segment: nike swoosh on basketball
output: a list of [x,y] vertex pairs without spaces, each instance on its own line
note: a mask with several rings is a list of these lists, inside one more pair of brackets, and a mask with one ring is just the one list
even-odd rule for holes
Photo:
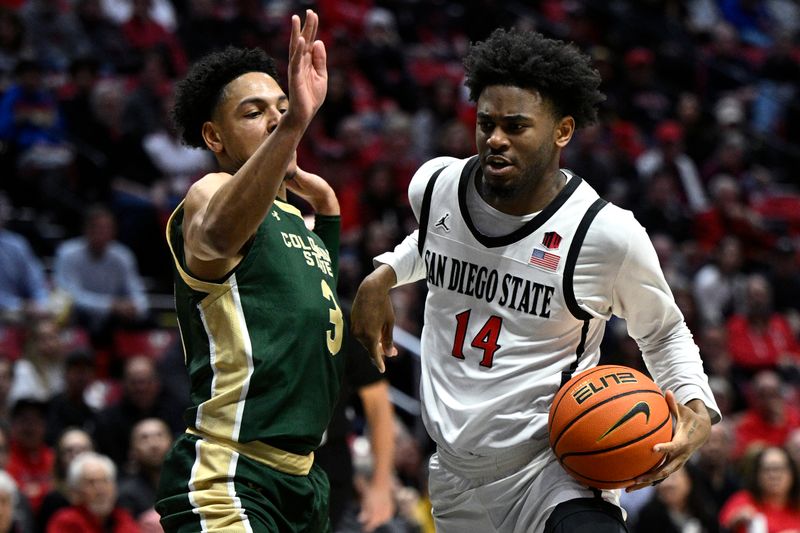
[[650,412],[649,404],[643,401],[637,403],[624,415],[602,435],[597,439],[597,443],[604,438],[634,417],[636,414],[643,413],[646,417],[646,422],[649,422]]

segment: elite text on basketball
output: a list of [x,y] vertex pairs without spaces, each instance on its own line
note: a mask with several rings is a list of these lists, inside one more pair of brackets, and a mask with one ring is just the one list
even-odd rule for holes
[[601,391],[614,384],[633,383],[638,383],[636,377],[630,372],[620,372],[618,373],[611,373],[593,380],[587,382],[573,392],[572,396],[579,405],[596,393]]

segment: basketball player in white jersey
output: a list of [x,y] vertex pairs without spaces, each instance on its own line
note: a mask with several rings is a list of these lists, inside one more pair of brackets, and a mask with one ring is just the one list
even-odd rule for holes
[[429,485],[437,531],[441,533],[486,532],[626,532],[618,491],[598,491],[581,486],[561,468],[548,446],[547,415],[554,393],[575,373],[597,365],[605,321],[615,314],[626,319],[630,335],[637,340],[650,373],[664,390],[677,423],[672,441],[655,446],[667,455],[663,465],[636,480],[635,489],[654,483],[678,469],[705,440],[719,415],[697,349],[669,290],[646,232],[629,212],[605,203],[585,181],[558,166],[560,154],[577,128],[595,121],[600,79],[587,57],[573,47],[531,32],[496,30],[486,41],[474,44],[466,58],[466,84],[477,103],[477,156],[463,160],[441,157],[425,163],[414,176],[408,194],[420,227],[392,252],[376,257],[377,269],[362,282],[352,309],[353,331],[383,371],[383,357],[397,354],[392,342],[393,312],[388,294],[391,287],[425,278],[428,286],[423,328],[421,393],[424,424],[438,446],[430,464]]

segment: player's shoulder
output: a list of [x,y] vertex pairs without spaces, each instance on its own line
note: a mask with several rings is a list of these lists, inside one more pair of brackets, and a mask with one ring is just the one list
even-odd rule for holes
[[190,186],[183,201],[184,221],[191,219],[193,215],[204,210],[206,206],[215,193],[225,182],[231,178],[230,174],[224,172],[208,173]]
[[187,192],[185,200],[186,203],[195,203],[200,200],[209,199],[227,180],[231,178],[230,174],[223,172],[208,173],[190,186]]
[[446,167],[445,173],[452,171],[459,174],[469,159],[462,159],[446,156],[442,156],[430,160],[421,165],[412,178],[410,183],[408,192],[409,200],[412,206],[420,206],[424,192],[431,177],[439,170]]
[[604,206],[597,214],[597,222],[602,222],[604,226],[609,226],[605,228],[608,232],[620,231],[625,231],[629,225],[634,224],[638,226],[640,225],[630,210],[622,208],[608,201]]
[[602,198],[604,202],[601,208],[596,212],[589,228],[589,233],[617,240],[633,228],[641,227],[631,211],[620,207],[610,202],[605,201],[591,185],[590,183],[568,169],[561,169],[571,181],[577,180],[578,185],[573,192],[572,197],[577,204],[586,206],[588,215],[593,207],[597,208],[597,204]]
[[447,156],[442,156],[430,160],[421,165],[412,178],[410,185],[410,190],[420,188],[424,189],[432,175],[438,170],[445,167],[458,166],[462,166],[468,159],[459,159]]
[[646,231],[636,219],[631,211],[620,207],[609,202],[598,212],[587,232],[586,241],[610,252],[624,252],[631,244],[643,238],[647,239]]

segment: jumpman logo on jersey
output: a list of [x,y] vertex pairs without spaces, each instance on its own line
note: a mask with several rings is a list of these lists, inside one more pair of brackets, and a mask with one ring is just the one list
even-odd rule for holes
[[442,227],[445,231],[449,232],[451,230],[450,229],[447,224],[447,219],[449,218],[450,214],[451,213],[447,213],[439,219],[436,223],[434,227]]
[[282,220],[281,219],[279,213],[276,211],[274,211],[270,214],[278,221]]

